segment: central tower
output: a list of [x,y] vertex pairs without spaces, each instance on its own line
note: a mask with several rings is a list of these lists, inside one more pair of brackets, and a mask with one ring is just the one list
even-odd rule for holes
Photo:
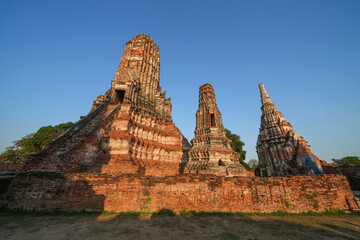
[[113,172],[113,167],[109,167],[109,165],[118,165],[119,170],[125,172],[134,172],[149,175],[173,175],[182,173],[183,167],[187,160],[187,156],[186,152],[190,149],[190,145],[172,121],[171,114],[171,98],[166,99],[165,92],[162,93],[160,85],[160,64],[159,49],[151,37],[141,33],[133,38],[127,43],[118,68],[115,74],[114,79],[111,83],[111,88],[109,93],[110,105],[120,106],[120,110],[118,115],[110,126],[110,131],[103,136],[104,140],[102,146],[105,149],[111,164],[104,167],[107,171]]
[[161,121],[168,122],[172,122],[171,113],[171,99],[166,99],[166,94],[161,92],[160,81],[160,62],[159,49],[158,47],[152,38],[145,34],[139,34],[126,43],[126,47],[124,51],[119,65],[115,74],[114,79],[111,83],[111,89],[110,93],[111,99],[111,104],[130,104],[134,110],[148,116],[152,116]]

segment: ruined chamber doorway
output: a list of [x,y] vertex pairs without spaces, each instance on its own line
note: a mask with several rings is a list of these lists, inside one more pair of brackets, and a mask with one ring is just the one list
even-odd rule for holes
[[118,104],[123,104],[125,95],[125,92],[127,91],[123,90],[115,90],[116,95],[116,99],[115,103]]

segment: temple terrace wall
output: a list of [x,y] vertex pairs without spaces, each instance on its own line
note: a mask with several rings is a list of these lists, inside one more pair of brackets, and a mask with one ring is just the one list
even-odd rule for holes
[[99,211],[103,210],[112,211],[157,211],[163,209],[171,210],[178,213],[182,210],[236,212],[274,212],[280,210],[291,212],[314,211],[323,211],[327,209],[341,209],[348,210],[357,207],[348,183],[344,176],[336,175],[273,177],[269,178],[251,177],[235,177],[231,178],[207,175],[183,175],[160,177],[153,176],[125,175],[116,176],[96,174],[71,174],[65,175],[54,173],[20,173],[12,181],[11,185],[12,190],[5,195],[0,196],[0,204],[9,209],[38,210],[91,210]]

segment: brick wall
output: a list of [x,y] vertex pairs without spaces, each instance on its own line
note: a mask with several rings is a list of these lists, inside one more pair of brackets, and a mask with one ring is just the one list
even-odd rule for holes
[[0,163],[0,171],[15,171],[19,169],[20,166],[21,168],[21,165],[19,164],[4,163]]
[[162,209],[167,209],[177,212],[184,210],[211,211],[240,212],[270,212],[281,210],[293,212],[308,211],[322,211],[326,208],[332,208],[347,209],[356,207],[350,187],[344,176],[334,175],[278,177],[267,178],[251,177],[237,177],[231,178],[212,176],[191,175],[159,177],[152,176],[126,175],[116,176],[93,174],[72,174],[66,175],[47,173],[21,173],[13,180],[10,190],[0,203],[11,209],[42,210],[58,209],[67,210],[83,210],[146,211],[156,211]]
[[355,191],[360,191],[360,166],[354,166],[348,165],[340,166],[336,166],[329,164],[328,164],[324,161],[322,161],[322,166],[326,174],[340,174],[346,176],[352,190]]

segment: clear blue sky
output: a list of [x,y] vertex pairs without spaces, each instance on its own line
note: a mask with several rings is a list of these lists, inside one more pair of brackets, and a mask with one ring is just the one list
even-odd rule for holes
[[13,142],[45,125],[53,125],[69,121],[76,121],[90,110],[93,100],[109,88],[127,41],[139,33],[149,34],[160,48],[161,66],[161,85],[173,102],[172,114],[174,122],[189,140],[194,137],[195,115],[198,105],[198,87],[207,82],[213,84],[225,127],[240,135],[248,153],[246,159],[257,158],[255,147],[259,130],[261,113],[258,83],[264,83],[272,100],[298,133],[308,141],[313,152],[321,159],[329,161],[333,158],[339,158],[349,155],[360,155],[360,0],[290,1],[208,1],[78,1],[36,1],[0,0],[0,152]]

